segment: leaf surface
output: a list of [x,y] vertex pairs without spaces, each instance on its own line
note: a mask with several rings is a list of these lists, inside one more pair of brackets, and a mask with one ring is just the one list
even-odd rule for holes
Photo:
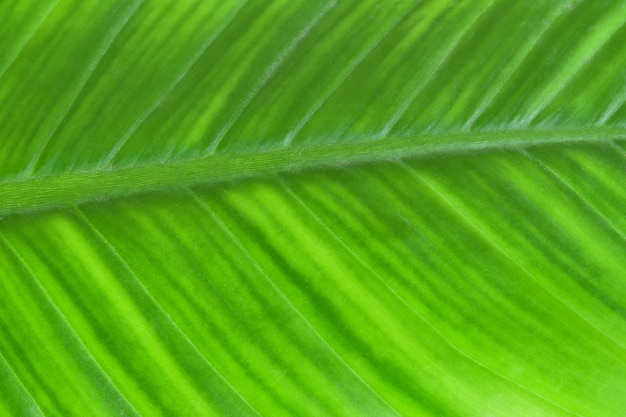
[[624,1],[358,1],[113,1],[96,3],[62,0],[0,4],[0,231],[0,416],[620,416],[626,406],[626,196],[623,185],[626,171],[626,37]]

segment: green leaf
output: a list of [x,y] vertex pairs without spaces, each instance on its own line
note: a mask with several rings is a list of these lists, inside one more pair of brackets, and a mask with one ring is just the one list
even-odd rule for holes
[[61,0],[0,2],[0,416],[622,416],[626,407],[626,91],[626,1],[398,0],[121,1],[87,2]]

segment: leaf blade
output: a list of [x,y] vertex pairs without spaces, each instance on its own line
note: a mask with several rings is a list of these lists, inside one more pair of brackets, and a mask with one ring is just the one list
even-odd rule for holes
[[28,21],[1,58],[0,131],[7,139],[0,155],[0,273],[6,277],[0,321],[0,381],[11,390],[0,412],[10,416],[10,406],[45,415],[482,415],[619,415],[626,404],[625,321],[626,197],[620,183],[625,171],[622,81],[626,64],[622,41],[624,2],[539,2],[531,6],[501,1],[447,2],[266,2],[115,3],[75,7],[70,1],[12,14],[14,28]]

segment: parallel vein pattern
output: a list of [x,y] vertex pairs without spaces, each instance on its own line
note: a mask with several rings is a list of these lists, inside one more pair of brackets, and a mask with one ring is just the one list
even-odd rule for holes
[[408,417],[539,416],[618,417],[626,410],[626,48],[626,1],[396,0],[235,0],[129,1],[88,2],[63,0],[0,3],[0,402],[0,416],[252,416],[261,417],[373,416]]

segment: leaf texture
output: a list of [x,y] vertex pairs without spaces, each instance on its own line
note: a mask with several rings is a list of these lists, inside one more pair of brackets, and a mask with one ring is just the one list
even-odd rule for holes
[[98,3],[63,0],[0,4],[0,291],[0,416],[620,416],[626,408],[626,165],[626,2],[622,1],[338,1],[111,1]]

